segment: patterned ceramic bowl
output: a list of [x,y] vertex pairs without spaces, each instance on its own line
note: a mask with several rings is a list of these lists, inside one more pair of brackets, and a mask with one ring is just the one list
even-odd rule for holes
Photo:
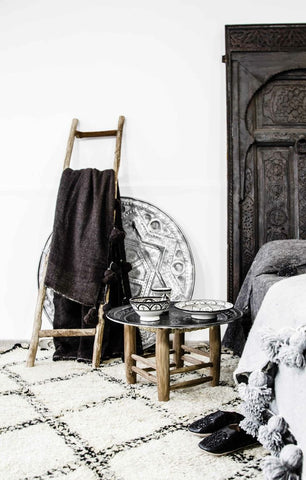
[[151,290],[153,293],[153,294],[158,296],[165,295],[170,298],[171,296],[172,288],[170,287],[152,287]]
[[133,297],[130,299],[130,303],[136,313],[140,316],[140,320],[149,322],[158,321],[162,313],[169,309],[170,304],[170,300],[168,297],[160,296],[152,297],[149,296],[145,297]]
[[[170,287],[152,287],[151,290],[153,294],[153,296],[161,296],[164,298],[169,298],[171,301],[171,296],[172,288]],[[170,310],[169,309],[165,310],[166,311]]]
[[175,303],[174,307],[187,313],[191,315],[192,318],[200,320],[207,319],[213,319],[217,317],[217,314],[233,308],[233,304],[222,300],[205,299],[201,300],[195,300],[183,301]]

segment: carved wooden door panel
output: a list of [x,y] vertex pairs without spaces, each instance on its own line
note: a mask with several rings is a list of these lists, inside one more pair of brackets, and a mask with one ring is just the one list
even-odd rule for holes
[[260,246],[269,240],[292,238],[306,238],[306,25],[284,26],[226,26],[227,42],[227,54],[225,59],[227,64],[228,148],[228,244],[229,250],[228,289],[229,299],[235,300],[243,280]]
[[306,70],[292,71],[278,75],[268,82],[253,96],[247,110],[246,120],[247,128],[254,140],[246,156],[244,188],[242,196],[240,217],[242,226],[241,235],[242,249],[245,253],[242,259],[242,275],[245,276],[252,260],[254,252],[265,242],[278,239],[299,238],[306,238],[306,156]]

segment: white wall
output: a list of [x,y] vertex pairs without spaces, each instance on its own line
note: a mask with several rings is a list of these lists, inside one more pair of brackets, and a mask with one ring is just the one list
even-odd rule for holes
[[[258,0],[255,4],[241,0],[208,2],[204,0],[1,0],[0,5],[0,145],[1,163],[0,192],[1,196],[0,295],[0,339],[26,339],[30,337],[36,298],[36,272],[41,250],[52,227],[56,195],[71,121],[74,116],[80,119],[80,129],[88,130],[116,128],[118,115],[126,115],[120,178],[121,193],[151,202],[170,214],[182,228],[192,247],[197,269],[195,297],[226,297],[226,141],[225,68],[221,61],[224,51],[224,24],[244,23],[271,23],[302,22],[306,20],[306,8],[304,0]],[[72,164],[75,168],[90,166],[105,168],[112,166],[113,139],[85,141],[75,149]]]

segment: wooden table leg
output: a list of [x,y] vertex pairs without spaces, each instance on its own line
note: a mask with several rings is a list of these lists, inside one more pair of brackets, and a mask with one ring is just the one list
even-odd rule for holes
[[210,374],[213,378],[211,382],[211,386],[215,386],[219,385],[220,371],[220,367],[221,345],[220,326],[213,326],[209,328],[209,337],[210,357],[210,361],[214,364],[210,369]]
[[131,355],[136,353],[136,327],[128,325],[124,325],[124,358],[126,370],[126,379],[129,384],[136,384],[136,373],[132,371],[132,366],[136,366],[136,361],[132,359]]
[[185,335],[184,332],[180,332],[179,330],[176,330],[173,337],[174,360],[175,363],[177,368],[183,367],[184,366],[184,362],[182,359],[183,351],[181,347],[182,344],[184,344],[184,339]]
[[156,374],[157,378],[158,398],[159,401],[168,401],[169,399],[170,376],[169,355],[169,329],[159,328],[156,333]]

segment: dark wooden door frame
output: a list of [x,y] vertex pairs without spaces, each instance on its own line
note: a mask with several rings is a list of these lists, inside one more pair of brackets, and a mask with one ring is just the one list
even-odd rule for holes
[[[226,47],[226,55],[222,58],[226,65],[227,91],[227,134],[228,156],[228,300],[235,301],[243,280],[241,273],[241,255],[244,253],[240,251],[240,204],[243,188],[245,171],[243,164],[247,151],[255,140],[246,127],[245,118],[249,101],[258,90],[273,77],[283,71],[306,68],[305,58],[306,46],[306,24],[278,24],[276,25],[229,25],[225,27]],[[273,53],[277,54],[278,64],[269,60],[273,57]],[[247,61],[247,69],[243,68]]]

